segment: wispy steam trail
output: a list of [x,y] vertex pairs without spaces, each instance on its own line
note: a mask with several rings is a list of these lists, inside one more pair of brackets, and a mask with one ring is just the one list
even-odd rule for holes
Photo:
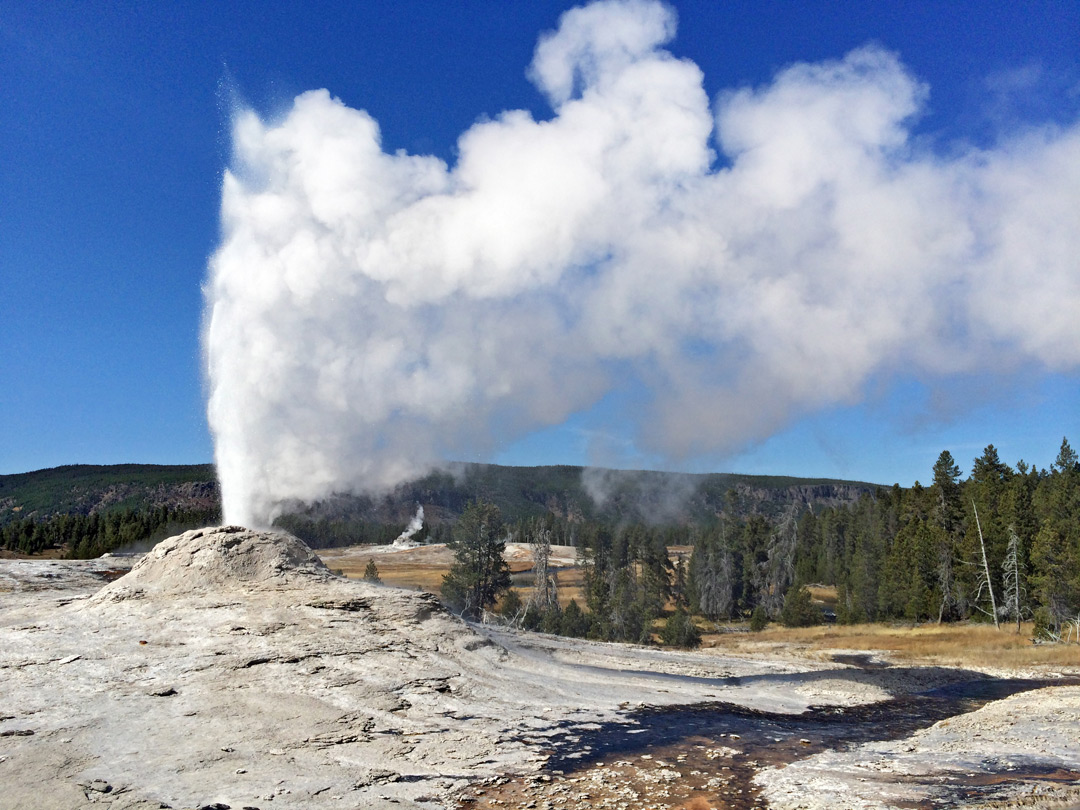
[[918,148],[908,129],[929,93],[890,52],[867,46],[837,61],[791,66],[764,87],[724,92],[711,109],[698,67],[663,50],[675,31],[675,14],[658,2],[599,2],[564,14],[556,31],[541,37],[529,75],[553,105],[553,118],[537,122],[526,111],[508,111],[461,134],[458,164],[382,150],[376,121],[319,90],[300,95],[284,120],[272,124],[245,110],[234,118],[234,162],[223,185],[223,240],[209,267],[205,342],[210,386],[209,413],[228,521],[253,525],[268,522],[283,501],[393,485],[445,457],[472,456],[538,427],[558,423],[621,385],[643,386],[653,397],[638,421],[640,447],[675,458],[730,450],[769,435],[807,411],[860,400],[869,379],[901,370],[929,377],[1023,364],[1061,371],[1080,366],[1080,127],[1031,129],[988,150],[954,148],[947,158]]

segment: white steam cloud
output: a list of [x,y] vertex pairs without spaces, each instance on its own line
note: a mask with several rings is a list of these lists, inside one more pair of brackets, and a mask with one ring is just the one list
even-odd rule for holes
[[557,31],[541,37],[529,74],[555,110],[550,121],[512,110],[462,133],[454,167],[432,157],[383,152],[377,122],[320,90],[302,94],[284,119],[271,123],[246,110],[234,117],[234,163],[223,184],[223,240],[210,265],[205,333],[211,423],[227,521],[251,525],[269,522],[284,501],[317,499],[335,491],[381,489],[421,473],[442,458],[469,456],[590,407],[611,390],[632,386],[652,392],[637,418],[639,447],[674,459],[732,450],[777,431],[799,414],[861,399],[869,381],[901,370],[929,377],[1024,365],[1059,371],[1080,367],[1080,125],[1031,129],[990,149],[954,148],[948,157],[920,147],[909,131],[929,93],[889,51],[866,46],[837,61],[792,65],[766,86],[724,93],[711,108],[698,66],[663,49],[675,32],[674,12],[655,1],[596,2],[562,15]]
[[392,545],[398,548],[410,548],[418,544],[411,540],[413,536],[422,529],[424,517],[423,505],[418,505],[417,512],[410,521],[403,532],[394,540]]

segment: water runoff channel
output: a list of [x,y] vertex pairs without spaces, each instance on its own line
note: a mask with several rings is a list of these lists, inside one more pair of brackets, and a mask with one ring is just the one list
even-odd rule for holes
[[[624,723],[596,724],[583,728],[572,722],[545,738],[547,763],[542,774],[503,779],[470,790],[461,797],[460,808],[614,808],[684,808],[691,810],[754,810],[768,807],[752,779],[763,768],[787,764],[830,750],[839,750],[864,743],[900,739],[945,719],[976,710],[990,702],[1035,689],[1080,683],[1080,678],[1038,679],[1003,679],[973,674],[972,678],[918,693],[906,694],[876,703],[847,707],[816,707],[797,715],[760,711],[724,702],[709,702],[673,707],[641,707],[631,712]],[[971,775],[962,780],[934,781],[934,799],[908,806],[933,810],[993,797],[1003,786],[1033,780],[1048,783],[1079,783],[1080,773],[1013,764],[1006,770]],[[868,668],[881,667],[866,656],[837,655],[835,661]]]

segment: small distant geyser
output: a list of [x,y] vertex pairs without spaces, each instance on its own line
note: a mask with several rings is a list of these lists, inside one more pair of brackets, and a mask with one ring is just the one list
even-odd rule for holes
[[424,514],[423,505],[418,505],[417,512],[410,521],[405,530],[394,540],[392,545],[396,548],[412,548],[418,546],[419,543],[411,539],[423,527]]

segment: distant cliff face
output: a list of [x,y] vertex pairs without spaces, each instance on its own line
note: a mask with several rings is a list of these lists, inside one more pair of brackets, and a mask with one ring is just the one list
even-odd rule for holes
[[217,481],[161,483],[154,486],[138,483],[121,483],[108,485],[102,489],[91,489],[83,490],[79,512],[85,514],[105,512],[112,508],[128,506],[139,508],[147,506],[154,508],[167,507],[173,510],[195,511],[220,510],[220,489]]

